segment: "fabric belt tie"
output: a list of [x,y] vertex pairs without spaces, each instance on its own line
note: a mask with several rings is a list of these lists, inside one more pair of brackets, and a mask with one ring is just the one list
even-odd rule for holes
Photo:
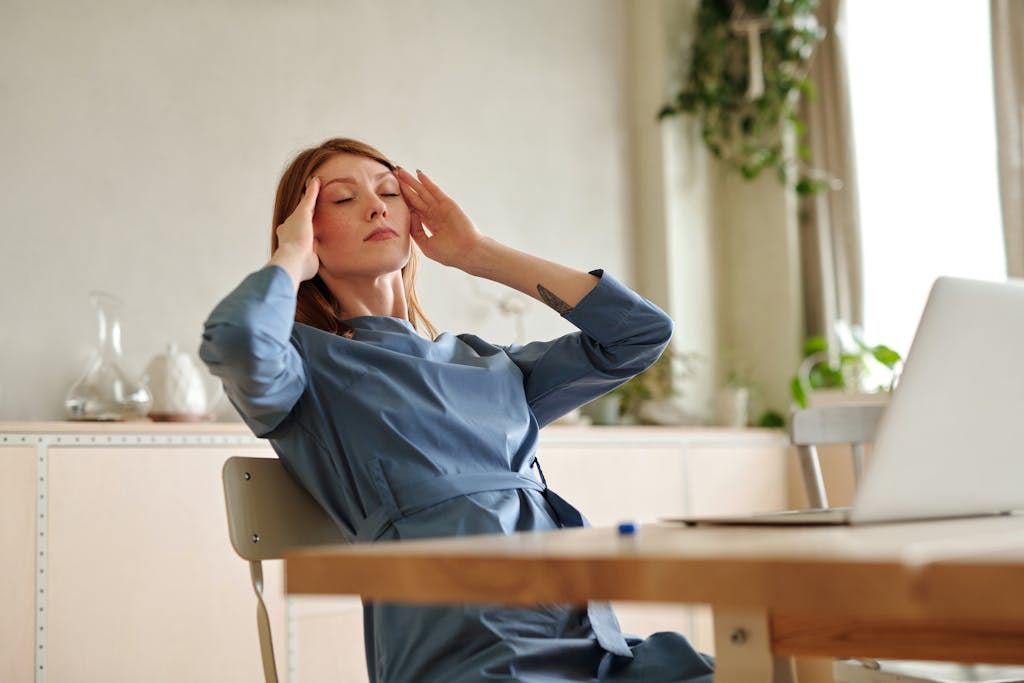
[[[452,498],[489,491],[527,489],[540,492],[556,514],[560,528],[589,526],[577,509],[532,476],[510,472],[452,473],[392,489],[385,476],[379,460],[373,460],[369,468],[371,477],[382,500],[382,505],[356,524],[354,542],[371,542],[377,540],[394,522]],[[590,601],[588,605],[588,617],[599,644],[605,651],[631,659],[633,655],[625,640],[609,603]]]
[[[606,651],[623,657],[632,658],[633,654],[622,634],[620,626],[610,604],[606,602],[590,601],[588,605],[588,617],[594,632],[601,647]],[[562,528],[590,526],[588,522],[578,510],[553,491],[545,486],[543,494],[548,503],[555,510]]]
[[388,483],[379,461],[371,461],[369,469],[376,489],[381,498],[381,505],[364,519],[356,521],[355,542],[371,542],[377,540],[394,522],[452,498],[488,491],[519,489],[531,489],[543,493],[546,487],[531,476],[510,472],[492,472],[452,473],[394,488]]

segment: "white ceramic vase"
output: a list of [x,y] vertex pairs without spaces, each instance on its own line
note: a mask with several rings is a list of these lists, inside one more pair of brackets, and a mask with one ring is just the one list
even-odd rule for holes
[[199,368],[190,355],[178,349],[177,345],[172,343],[167,346],[167,351],[154,357],[146,368],[144,380],[152,396],[152,404],[149,415],[151,419],[158,421],[196,421],[208,419],[211,401],[206,386],[206,382]]

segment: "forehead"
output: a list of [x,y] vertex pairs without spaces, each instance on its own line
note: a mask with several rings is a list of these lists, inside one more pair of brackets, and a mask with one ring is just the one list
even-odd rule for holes
[[386,166],[375,160],[364,156],[348,153],[342,153],[332,156],[315,169],[315,173],[326,183],[334,179],[346,177],[360,180],[373,179],[391,174]]

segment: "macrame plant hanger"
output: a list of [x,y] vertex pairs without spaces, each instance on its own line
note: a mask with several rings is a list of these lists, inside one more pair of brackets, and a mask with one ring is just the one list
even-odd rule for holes
[[730,22],[730,27],[734,32],[746,35],[748,48],[748,85],[746,96],[749,100],[754,100],[762,96],[765,91],[763,56],[760,34],[771,27],[771,21],[767,18],[750,15],[743,11],[738,3],[734,6],[733,17]]

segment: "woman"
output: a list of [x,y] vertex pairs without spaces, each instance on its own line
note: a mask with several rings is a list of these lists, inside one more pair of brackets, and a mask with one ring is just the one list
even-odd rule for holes
[[[623,382],[651,364],[661,354],[672,332],[671,321],[657,308],[600,271],[586,274],[515,250],[481,234],[459,207],[425,175],[398,169],[377,150],[354,140],[334,139],[300,153],[278,184],[271,260],[224,299],[207,319],[200,354],[254,434],[269,439],[284,464],[355,541],[539,530],[584,524],[579,513],[532,473],[539,428]],[[495,606],[434,607],[370,603],[364,605],[367,664],[371,681],[423,683],[494,681],[711,681],[711,665],[678,634],[656,634],[645,640],[623,637],[609,605],[595,602],[586,610],[559,606],[524,609]],[[471,335],[420,337],[417,326],[430,327],[419,308],[413,285],[417,257],[413,242],[430,259],[515,288],[549,305],[582,331],[552,341],[499,347]]]

